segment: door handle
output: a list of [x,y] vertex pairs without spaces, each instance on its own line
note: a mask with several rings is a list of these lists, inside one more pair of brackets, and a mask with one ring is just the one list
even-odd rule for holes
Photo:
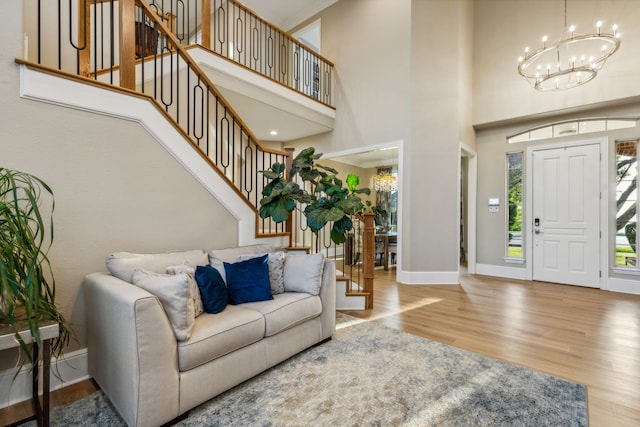
[[540,225],[540,218],[535,218],[534,221],[534,233],[536,234],[540,234],[541,232],[539,227]]

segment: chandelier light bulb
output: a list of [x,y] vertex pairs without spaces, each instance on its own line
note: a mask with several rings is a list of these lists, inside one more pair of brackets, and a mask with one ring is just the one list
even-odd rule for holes
[[372,177],[370,182],[370,186],[377,191],[390,192],[397,191],[398,185],[398,178],[395,176],[387,172],[379,172]]

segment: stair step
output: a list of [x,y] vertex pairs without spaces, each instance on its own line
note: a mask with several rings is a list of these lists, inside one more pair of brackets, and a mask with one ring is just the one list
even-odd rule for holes
[[345,295],[348,296],[363,296],[367,297],[371,294],[369,292],[355,291],[346,291]]

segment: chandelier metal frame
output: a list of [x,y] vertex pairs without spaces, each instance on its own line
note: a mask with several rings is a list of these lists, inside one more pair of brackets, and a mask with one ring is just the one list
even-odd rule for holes
[[[547,44],[548,39],[545,35],[542,40],[542,48],[532,51],[527,47],[525,51],[525,55],[520,57],[518,63],[518,73],[527,79],[536,90],[543,91],[552,91],[568,89],[579,86],[593,80],[604,65],[607,59],[619,49],[621,40],[617,25],[612,26],[612,33],[606,33],[601,31],[602,22],[597,22],[596,27],[596,32],[589,34],[579,34],[575,32],[575,26],[571,26],[555,43]],[[566,0],[564,4],[565,12],[564,20],[566,29]]]

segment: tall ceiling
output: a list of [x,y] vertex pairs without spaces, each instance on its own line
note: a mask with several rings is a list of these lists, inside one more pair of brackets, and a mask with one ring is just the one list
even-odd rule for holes
[[[338,1],[339,0],[239,0],[240,2],[263,18],[287,32],[314,15],[320,12]],[[396,147],[391,149],[387,148],[382,150],[378,149],[365,152],[334,157],[331,159],[345,163],[367,168],[370,167],[396,165],[398,164],[398,148]]]

